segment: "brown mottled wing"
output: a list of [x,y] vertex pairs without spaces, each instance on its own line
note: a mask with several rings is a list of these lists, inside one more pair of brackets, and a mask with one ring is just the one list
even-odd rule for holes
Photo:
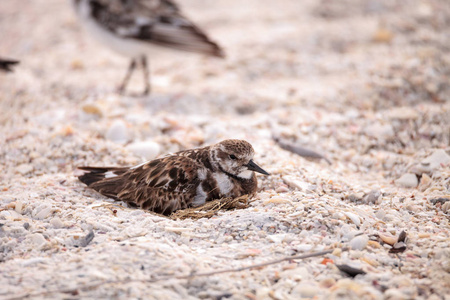
[[169,156],[163,158],[157,159],[132,169],[115,177],[105,178],[99,181],[93,183],[89,186],[104,195],[115,199],[124,201],[138,206],[144,209],[167,215],[176,210],[188,207],[195,197],[196,189],[199,183],[198,174],[197,170],[200,166],[193,160],[189,158],[180,156]]
[[142,40],[164,46],[186,51],[208,54],[214,56],[223,57],[224,55],[220,47],[215,43],[210,40],[204,32],[188,19],[182,15],[177,5],[173,2],[169,0],[90,0],[92,16],[100,24],[113,33],[124,38],[128,38]]

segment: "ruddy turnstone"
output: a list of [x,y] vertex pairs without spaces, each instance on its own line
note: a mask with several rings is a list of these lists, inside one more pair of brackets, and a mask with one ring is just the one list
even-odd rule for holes
[[247,194],[255,194],[257,187],[257,179],[254,171],[268,176],[269,174],[253,162],[254,150],[250,143],[243,140],[230,139],[210,146],[177,152],[130,168],[102,167],[79,167],[79,169],[89,172],[79,176],[79,180],[91,188],[108,197],[126,202],[144,209],[167,215],[176,210],[203,205],[207,201],[228,197],[235,198]]
[[73,0],[77,12],[87,29],[99,40],[120,54],[131,58],[130,66],[118,91],[123,92],[137,64],[142,65],[145,83],[144,96],[150,92],[149,72],[147,65],[147,56],[153,56],[158,47],[168,47],[173,49],[199,53],[219,57],[224,57],[223,51],[216,43],[212,42],[204,32],[182,14],[177,4],[171,0]]
[[11,72],[12,70],[12,68],[11,67],[19,63],[19,61],[15,60],[6,59],[0,58],[0,70],[8,72]]

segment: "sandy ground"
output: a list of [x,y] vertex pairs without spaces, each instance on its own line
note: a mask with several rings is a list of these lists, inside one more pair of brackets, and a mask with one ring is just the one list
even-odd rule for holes
[[[449,201],[450,187],[450,8],[447,1],[377,1],[373,0],[317,1],[224,1],[188,0],[180,2],[188,15],[226,49],[226,60],[169,52],[151,59],[153,95],[139,98],[116,95],[115,90],[129,62],[104,48],[83,31],[67,1],[45,0],[24,1],[2,0],[0,4],[0,56],[22,60],[14,73],[0,74],[0,208],[0,298],[60,298],[226,299],[450,299]],[[248,209],[221,212],[211,219],[173,221],[141,210],[125,208],[83,186],[74,175],[78,165],[133,165],[169,152],[210,144],[228,138],[243,138],[254,144],[257,162],[273,176],[259,178],[259,191]],[[174,277],[248,266],[272,260],[334,248],[333,253],[314,258],[286,261],[255,269],[184,279]],[[273,137],[319,152],[331,161],[305,159],[278,146]],[[366,273],[352,278],[336,266],[349,265]],[[130,84],[133,91],[142,90],[141,76],[136,75]]]

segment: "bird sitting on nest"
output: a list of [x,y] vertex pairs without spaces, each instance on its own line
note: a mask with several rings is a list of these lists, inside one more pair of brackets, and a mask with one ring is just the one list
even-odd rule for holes
[[123,201],[146,210],[150,210],[161,214],[168,215],[179,209],[201,206],[208,201],[228,197],[235,198],[247,194],[251,195],[255,193],[257,188],[257,180],[255,172],[270,175],[253,161],[254,151],[253,147],[247,141],[231,139],[206,147],[182,151],[129,168],[113,167],[78,167],[87,172],[82,175],[78,179],[91,188],[108,197]]

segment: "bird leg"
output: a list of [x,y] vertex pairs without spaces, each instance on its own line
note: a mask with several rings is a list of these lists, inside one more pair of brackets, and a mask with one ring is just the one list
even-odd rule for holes
[[151,89],[150,77],[148,65],[146,56],[142,56],[141,58],[141,62],[143,71],[145,88],[143,95],[147,95],[150,93]]
[[119,93],[123,93],[133,72],[136,66],[136,61],[137,60],[133,59],[131,61],[125,77],[122,83],[119,87]]

